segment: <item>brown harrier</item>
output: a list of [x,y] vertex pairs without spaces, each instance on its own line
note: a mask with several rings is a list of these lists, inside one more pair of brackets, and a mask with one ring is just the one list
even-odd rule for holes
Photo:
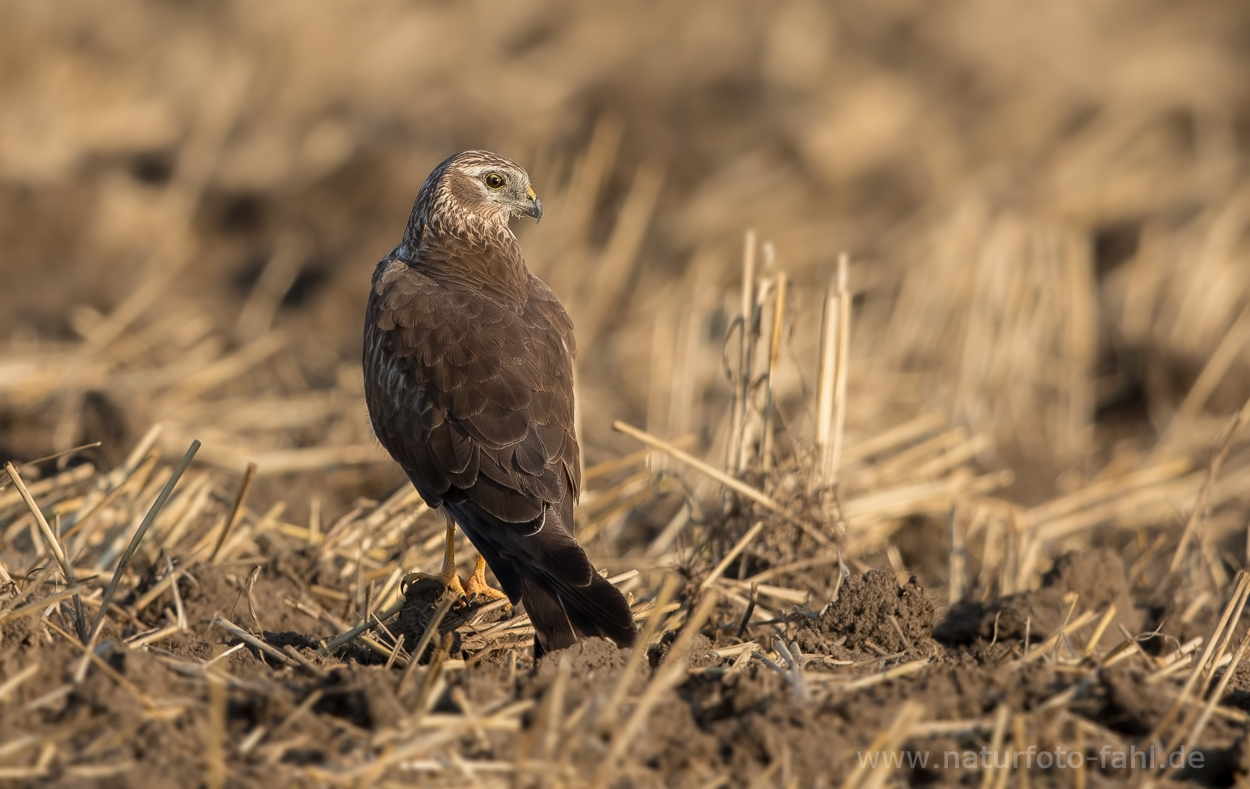
[[560,650],[586,635],[604,635],[624,647],[632,644],[637,633],[626,600],[616,588],[600,577],[573,536],[573,510],[580,488],[579,450],[574,431],[572,360],[575,350],[571,321],[551,289],[529,272],[508,222],[513,215],[541,218],[542,208],[524,169],[507,159],[486,151],[468,151],[450,157],[433,170],[418,193],[401,245],[379,263],[373,276],[364,335],[364,383],[371,425],[381,443],[406,472],[423,499],[448,519],[447,547],[441,579],[459,593],[453,554],[454,523],[458,523],[480,554],[468,591],[485,594],[484,565],[488,563],[512,603],[522,600],[537,632],[536,651]]

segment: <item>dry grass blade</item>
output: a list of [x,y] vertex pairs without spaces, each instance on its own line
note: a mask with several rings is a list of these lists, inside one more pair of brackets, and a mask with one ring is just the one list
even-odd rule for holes
[[0,609],[0,623],[11,621],[45,610],[50,606],[60,601],[74,597],[79,594],[79,587],[71,587],[71,588],[56,592],[24,605],[19,605],[9,610]]
[[[606,461],[587,468],[582,478],[584,487],[591,482],[618,472],[638,466],[646,461],[654,451],[650,449],[642,449],[611,460]],[[695,436],[691,434],[685,434],[671,441],[671,445],[679,449],[685,449],[695,444]]]
[[736,473],[741,471],[742,444],[749,398],[750,382],[749,365],[754,348],[751,340],[754,310],[756,237],[753,230],[748,229],[744,236],[743,270],[742,291],[737,372],[738,380],[734,382],[733,395],[734,400],[731,412],[730,441],[727,447],[727,468]]
[[853,680],[838,682],[839,676],[832,674],[814,674],[809,678],[813,681],[819,681],[833,683],[831,690],[838,692],[848,692],[862,689],[895,679],[906,677],[919,672],[932,663],[927,658],[898,665],[887,670],[862,677]]
[[[72,565],[67,556],[59,538],[47,522],[34,499],[23,483],[17,470],[11,462],[5,464],[6,472],[37,523],[48,550],[59,564],[66,582],[72,589],[77,590],[78,584]],[[75,607],[75,624],[80,638],[84,643],[90,640],[91,632],[87,627],[85,613],[80,596],[76,591],[73,595]]]
[[[995,714],[989,752],[995,754],[1001,753],[1008,723],[1011,717],[1010,708],[1004,704],[1000,704]],[[1005,765],[1000,767],[995,761],[982,775],[982,789],[990,789],[994,784],[996,778],[1002,779],[1002,774],[1009,772]]]
[[1246,405],[1233,416],[1224,431],[1213,455],[1205,478],[1182,534],[1171,564],[1169,568],[1169,574],[1175,574],[1180,566],[1189,540],[1196,530],[1199,522],[1205,513],[1208,501],[1217,476],[1243,424],[1245,411],[1250,410],[1250,400]]
[[1095,613],[1089,610],[1085,611],[1074,619],[1070,619],[1073,608],[1070,604],[1069,610],[1064,622],[1059,628],[1040,644],[1027,650],[1014,665],[1019,666],[1052,654],[1068,635],[1080,629],[1094,619]]
[[397,687],[397,694],[402,693],[409,682],[426,650],[434,637],[439,631],[439,626],[453,604],[452,595],[448,593],[437,605],[426,626],[424,631],[411,652],[411,659],[400,680]]
[[448,659],[454,637],[454,633],[448,632],[440,640],[439,645],[424,673],[414,701],[412,707],[413,712],[419,716],[423,716],[435,700],[434,688],[441,678],[444,667]]
[[17,464],[17,468],[24,468],[30,466],[34,466],[52,460],[57,460],[77,454],[86,450],[100,447],[102,442],[97,441],[77,446]]
[[759,534],[765,525],[763,521],[759,521],[740,538],[718,564],[701,583],[698,591],[703,592],[717,580],[729,565]]
[[[253,647],[283,664],[293,666],[301,666],[302,664],[294,660],[282,651],[265,642],[229,621],[219,617],[212,620],[212,624],[223,629]],[[314,671],[309,673],[318,673]]]
[[229,772],[226,761],[226,749],[228,740],[227,727],[227,692],[225,683],[210,675],[208,679],[208,714],[205,756],[205,781],[208,789],[224,789]]
[[251,290],[239,314],[235,330],[236,336],[243,341],[255,340],[269,332],[282,300],[295,284],[309,253],[307,240],[298,234],[283,234],[276,243],[276,247]]
[[538,720],[535,724],[535,732],[542,732],[542,761],[550,765],[555,759],[561,733],[565,725],[565,697],[572,671],[572,664],[567,653],[560,655],[555,680],[550,687]]
[[257,464],[249,461],[229,515],[224,523],[209,559],[209,564],[215,564],[219,553],[229,534],[236,523],[242,510],[245,499],[257,471]]
[[837,340],[833,389],[833,406],[834,410],[831,441],[827,455],[822,459],[823,463],[821,471],[823,483],[828,486],[836,483],[841,459],[847,408],[847,389],[849,378],[849,361],[852,299],[848,284],[849,274],[849,260],[846,252],[839,255],[837,277]]
[[33,677],[38,674],[42,667],[39,663],[32,663],[18,671],[2,683],[0,683],[0,701],[4,701],[15,690],[22,684]]
[[1098,644],[1106,630],[1114,618],[1117,609],[1114,604],[1110,604],[1104,613],[1094,631],[1091,635],[1087,642],[1083,652],[1084,656],[1091,656],[1096,652]]
[[817,455],[808,486],[809,495],[829,486],[832,475],[833,456],[832,452],[835,417],[835,398],[838,314],[839,303],[835,286],[830,284],[823,303],[822,328],[820,338],[820,362],[817,383],[816,418],[816,432],[815,439]]
[[766,382],[763,436],[761,451],[762,468],[765,476],[772,472],[774,462],[773,449],[776,415],[776,392],[778,367],[785,321],[787,289],[788,280],[785,272],[780,272],[777,277],[773,311],[773,322],[769,349]]
[[159,453],[153,451],[141,465],[137,465],[116,484],[96,505],[86,512],[77,516],[72,524],[63,534],[64,539],[69,540],[85,528],[97,514],[107,510],[122,494],[128,492],[134,483],[141,487],[159,460]]
[[119,561],[113,576],[105,590],[96,618],[90,632],[90,639],[94,640],[103,623],[116,590],[132,557],[146,533],[169,498],[181,477],[194,458],[200,446],[199,440],[193,440],[189,448],[171,474],[168,480],[137,530]]
[[[1225,376],[1238,357],[1243,355],[1245,346],[1250,340],[1250,305],[1246,305],[1240,312],[1208,359],[1206,364],[1169,423],[1159,443],[1160,447],[1167,446],[1169,442],[1184,426],[1199,416],[1203,407],[1221,379]],[[1243,415],[1248,408],[1242,408]]]
[[[82,464],[71,468],[55,476],[43,479],[26,487],[31,496],[41,496],[60,488],[68,488],[92,478],[96,473],[90,464]],[[24,502],[24,498],[17,490],[0,493],[0,511],[12,506]]]

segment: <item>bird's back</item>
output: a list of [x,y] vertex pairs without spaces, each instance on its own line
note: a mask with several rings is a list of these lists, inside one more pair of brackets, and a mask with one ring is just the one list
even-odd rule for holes
[[574,348],[571,322],[555,295],[537,278],[526,275],[525,288],[499,293],[416,260],[405,260],[399,250],[380,263],[373,278],[365,329],[365,391],[373,430],[384,447],[404,467],[417,490],[431,507],[446,506],[487,561],[514,604],[522,598],[538,630],[548,629],[547,649],[567,646],[580,634],[599,634],[628,645],[635,637],[632,617],[622,595],[598,575],[573,536],[573,508],[581,482],[574,422],[572,363]]
[[[431,505],[475,497],[494,516],[517,524],[539,517],[542,503],[556,505],[575,500],[580,481],[572,386],[572,326],[562,306],[543,282],[531,277],[526,291],[506,301],[469,283],[425,273],[419,264],[391,255],[375,271],[365,327],[366,397],[375,434],[405,468]],[[488,480],[516,493],[496,502]]]

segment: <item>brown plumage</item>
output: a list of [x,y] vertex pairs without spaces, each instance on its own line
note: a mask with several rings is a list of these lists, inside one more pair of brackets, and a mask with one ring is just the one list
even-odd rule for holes
[[571,320],[552,291],[528,270],[507,220],[516,214],[541,218],[541,206],[522,167],[490,152],[468,151],[450,157],[433,170],[418,194],[401,245],[379,263],[373,276],[365,324],[364,349],[365,394],[372,427],[380,442],[403,468],[426,503],[452,516],[481,554],[513,603],[523,602],[537,631],[537,648],[543,652],[568,646],[584,635],[601,635],[629,647],[637,634],[624,596],[598,574],[573,536],[573,508],[580,489],[579,450],[574,430],[572,360],[575,350]]

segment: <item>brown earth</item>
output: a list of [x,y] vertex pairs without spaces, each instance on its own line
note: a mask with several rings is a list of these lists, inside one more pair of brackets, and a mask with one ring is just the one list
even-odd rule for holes
[[[727,635],[695,639],[688,677],[660,698],[629,748],[627,765],[613,785],[697,787],[726,774],[735,786],[760,781],[827,787],[845,780],[906,704],[919,704],[933,733],[911,735],[893,746],[933,761],[902,770],[908,783],[963,785],[977,775],[961,762],[993,741],[1012,752],[1019,736],[1037,751],[1072,747],[1074,731],[1085,754],[1147,748],[1151,731],[1167,712],[1170,699],[1138,657],[1109,666],[1082,656],[1090,625],[1025,660],[1025,630],[1036,647],[1068,618],[1065,593],[1101,610],[1112,601],[1132,617],[1133,601],[1117,554],[1097,551],[1060,557],[1040,590],[1001,599],[997,605],[962,604],[937,617],[928,594],[911,578],[900,585],[886,568],[849,576],[823,612],[795,608],[775,633],[802,651],[803,679],[759,661],[736,665],[736,657],[716,657],[715,650],[741,642]],[[303,768],[331,767],[370,738],[404,729],[421,699],[432,715],[456,716],[531,701],[520,717],[521,731],[469,730],[457,740],[461,759],[513,763],[524,752],[537,756],[555,745],[559,768],[571,776],[590,776],[603,764],[622,717],[599,730],[595,717],[618,684],[626,682],[629,700],[643,693],[669,652],[663,647],[625,682],[628,653],[596,638],[530,664],[522,648],[464,650],[452,644],[453,665],[431,686],[365,649],[353,647],[329,659],[316,644],[331,632],[305,614],[272,603],[280,598],[311,599],[309,587],[268,562],[253,585],[262,627],[253,631],[273,647],[293,647],[304,660],[282,662],[250,648],[234,649],[219,665],[226,685],[225,735],[231,743],[252,742],[245,755],[232,759],[232,784],[249,785],[294,780]],[[90,786],[194,785],[212,734],[203,663],[241,643],[211,624],[217,615],[239,620],[246,615],[246,576],[207,566],[179,583],[189,631],[153,642],[149,651],[126,648],[116,640],[160,622],[165,596],[128,623],[108,620],[96,650],[110,670],[90,670],[81,683],[72,679],[82,653],[68,637],[30,615],[0,624],[0,676],[12,677],[34,665],[39,670],[4,701],[16,713],[0,718],[0,742],[50,742],[92,769],[60,768],[39,785]],[[1249,768],[1244,747],[1250,724],[1239,714],[1213,719],[1198,743],[1206,767],[1174,776],[1209,786],[1227,785]],[[416,610],[431,610],[428,582],[415,583],[391,632],[419,639]],[[1249,684],[1243,663],[1222,699],[1229,709],[1245,710]],[[1130,772],[1089,762],[1088,781],[1114,780]],[[1005,741],[994,731],[999,710],[1014,710]],[[893,681],[884,672],[901,665],[914,670]],[[458,608],[460,622],[469,620],[471,609]],[[1062,781],[1063,770],[1043,771]]]
[[[32,511],[0,472],[0,786],[541,786],[674,787],[1243,785],[1250,774],[1250,673],[1244,651],[1250,432],[1229,419],[1250,398],[1250,15],[1243,3],[1115,0],[1009,8],[996,0],[607,3],[559,0],[514,3],[300,0],[245,4],[15,0],[0,8],[0,461],[12,461],[72,561],[86,615],[80,620]],[[635,655],[596,638],[534,661],[524,612],[456,602],[426,639],[445,590],[404,575],[439,567],[443,530],[369,434],[359,373],[360,323],[371,268],[397,241],[421,179],[448,153],[473,146],[495,149],[527,165],[546,206],[542,225],[516,227],[529,264],[560,295],[576,322],[585,486],[578,536],[655,631]],[[818,472],[833,405],[820,398],[828,292],[845,249],[851,322],[837,483]],[[125,568],[96,640],[81,646],[126,547],[192,438],[204,444]],[[676,446],[767,496],[731,493],[703,471],[612,429],[618,418]],[[1116,762],[1154,746],[1201,756],[1202,766],[1169,771]],[[330,644],[365,621],[372,631]]]

